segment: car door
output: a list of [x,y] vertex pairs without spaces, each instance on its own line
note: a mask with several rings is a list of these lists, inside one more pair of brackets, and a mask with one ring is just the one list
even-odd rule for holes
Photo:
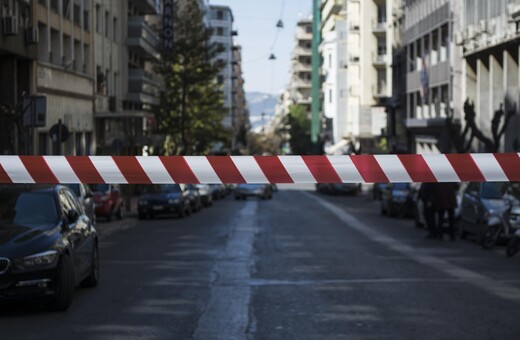
[[475,232],[478,221],[478,209],[480,197],[480,187],[478,183],[470,183],[466,189],[463,195],[461,205],[461,219],[462,227],[465,231]]
[[74,253],[74,259],[76,270],[76,278],[82,278],[90,267],[91,258],[92,258],[93,241],[89,236],[90,220],[85,216],[84,210],[74,194],[69,190],[64,189],[64,193],[69,202],[70,206],[78,212],[78,219],[69,224],[69,228],[73,237],[75,242]]

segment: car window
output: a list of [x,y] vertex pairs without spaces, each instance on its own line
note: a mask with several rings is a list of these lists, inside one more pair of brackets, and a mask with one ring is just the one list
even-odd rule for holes
[[98,192],[105,193],[110,191],[110,186],[107,184],[95,184],[91,186],[92,191],[94,192]]
[[26,226],[36,226],[44,224],[55,224],[58,220],[58,212],[53,194],[49,192],[40,193],[36,192],[12,192],[10,193],[3,193],[0,199],[0,223],[16,224]]
[[67,215],[69,211],[73,208],[71,201],[69,200],[65,191],[66,190],[60,190],[58,195],[59,201],[63,215]]
[[505,184],[501,183],[483,183],[482,186],[482,198],[487,199],[499,199],[503,198],[505,186]]
[[466,191],[466,193],[470,195],[475,197],[479,197],[479,184],[477,183],[470,183],[467,188]]
[[81,185],[79,184],[67,184],[69,185],[65,185],[72,190],[77,197],[81,197]]
[[408,183],[394,183],[392,187],[393,190],[409,190],[410,187]]
[[81,214],[83,212],[82,205],[78,202],[77,198],[71,191],[67,190],[65,190],[65,193],[73,209],[74,209],[79,213]]

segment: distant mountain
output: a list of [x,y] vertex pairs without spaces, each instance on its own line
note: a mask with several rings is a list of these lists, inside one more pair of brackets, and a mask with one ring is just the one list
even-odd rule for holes
[[[258,131],[262,126],[262,125],[266,124],[271,120],[275,113],[275,108],[279,98],[275,95],[265,93],[257,92],[251,92],[246,94],[247,101],[249,108],[250,114],[250,118],[252,129]],[[266,113],[263,120],[262,122],[262,113]]]

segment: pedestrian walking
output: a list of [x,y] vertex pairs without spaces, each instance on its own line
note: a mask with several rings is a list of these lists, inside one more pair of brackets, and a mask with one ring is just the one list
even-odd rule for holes
[[423,203],[423,216],[425,220],[428,233],[426,237],[428,239],[432,239],[436,238],[435,212],[434,201],[434,183],[422,183],[419,192],[418,197]]
[[434,189],[434,204],[437,216],[437,227],[435,233],[438,239],[443,240],[443,228],[446,214],[448,217],[448,232],[451,240],[455,240],[455,209],[457,206],[456,193],[458,189],[458,184],[454,183],[436,183]]

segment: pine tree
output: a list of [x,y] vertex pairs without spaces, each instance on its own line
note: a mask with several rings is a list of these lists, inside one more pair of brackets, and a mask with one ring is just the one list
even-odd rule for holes
[[161,104],[157,115],[160,131],[167,136],[165,148],[168,154],[180,154],[184,155],[203,154],[208,152],[212,144],[219,142],[227,143],[230,133],[223,127],[222,122],[227,112],[223,101],[222,86],[217,83],[217,77],[224,65],[222,61],[216,60],[217,55],[222,51],[220,45],[211,42],[211,29],[204,24],[204,14],[200,8],[197,1],[185,0],[180,0],[176,2],[174,22],[175,34],[174,51],[163,55],[163,63],[159,70],[165,80],[164,90],[161,96]]

